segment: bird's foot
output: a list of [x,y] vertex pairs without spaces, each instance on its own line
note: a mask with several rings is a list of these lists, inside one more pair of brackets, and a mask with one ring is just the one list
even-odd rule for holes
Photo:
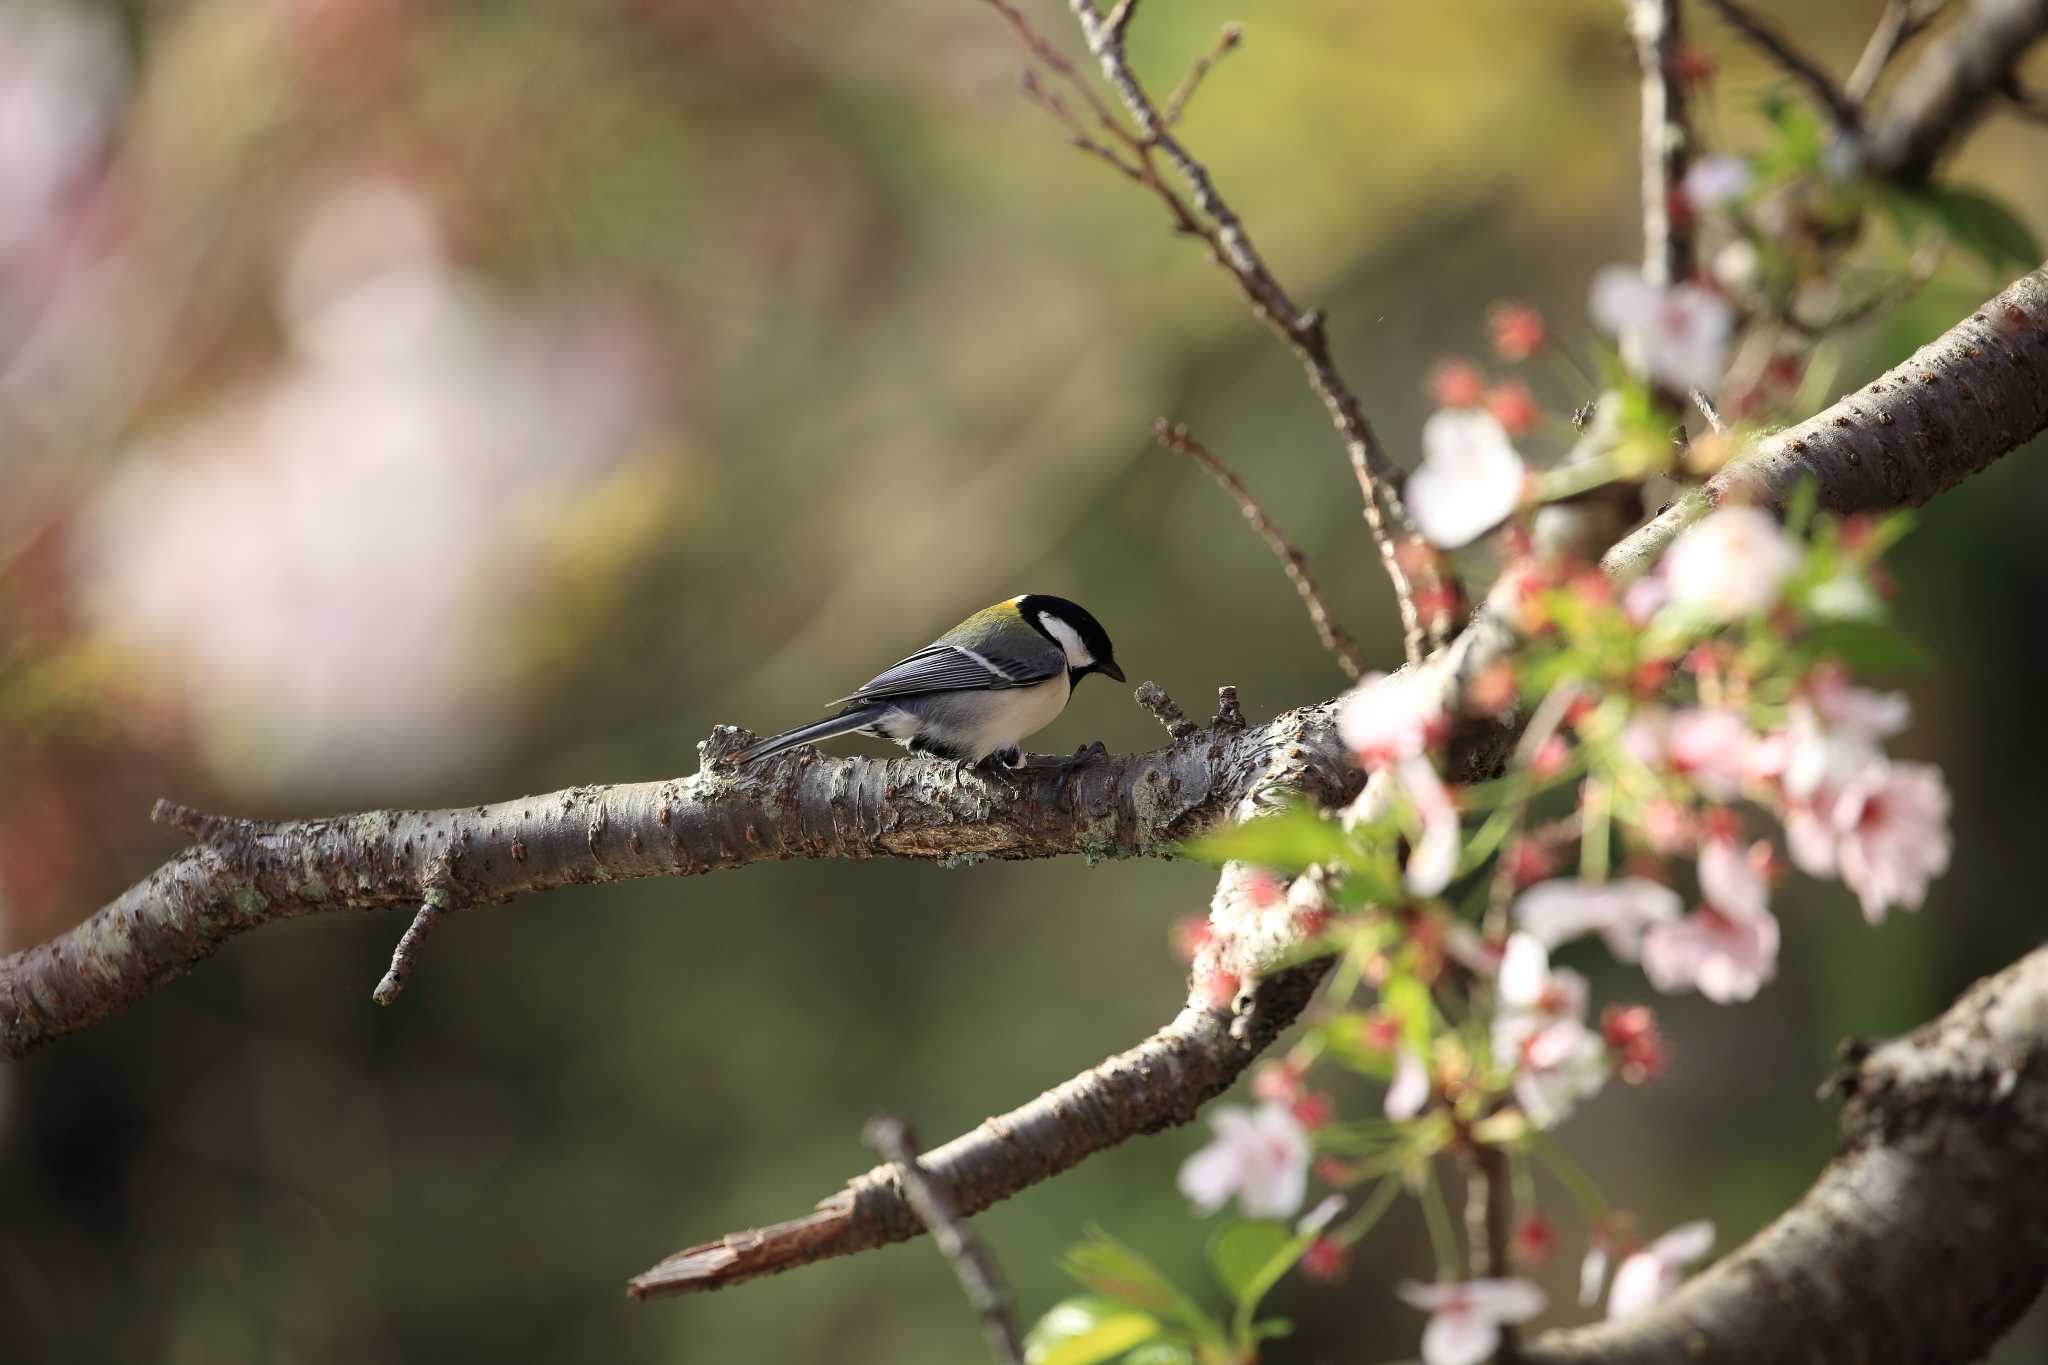
[[956,775],[963,777],[970,769],[985,782],[996,782],[1015,791],[1021,780],[1014,769],[1019,757],[1019,750],[1012,748],[991,753],[978,760],[961,760],[956,766]]
[[1056,783],[1056,792],[1064,793],[1073,775],[1081,768],[1098,759],[1105,759],[1109,756],[1106,746],[1099,740],[1082,745],[1069,757],[1059,762]]

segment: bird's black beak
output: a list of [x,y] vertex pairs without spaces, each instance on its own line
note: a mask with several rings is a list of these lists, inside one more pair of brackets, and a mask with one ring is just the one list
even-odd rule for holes
[[1097,665],[1097,670],[1106,676],[1120,683],[1126,682],[1125,674],[1113,659],[1103,661]]

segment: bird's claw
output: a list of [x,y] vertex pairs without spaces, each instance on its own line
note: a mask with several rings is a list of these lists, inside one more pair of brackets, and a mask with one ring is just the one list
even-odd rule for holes
[[1056,786],[1056,793],[1064,793],[1074,773],[1096,759],[1108,757],[1108,751],[1103,742],[1096,740],[1080,746],[1073,755],[1060,762]]

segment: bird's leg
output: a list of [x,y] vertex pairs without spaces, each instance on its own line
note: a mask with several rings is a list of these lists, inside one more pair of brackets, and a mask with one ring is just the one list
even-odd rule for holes
[[1013,770],[1021,755],[1016,747],[993,752],[972,763],[977,774],[985,780],[999,780],[1006,786],[1014,789],[1020,780]]

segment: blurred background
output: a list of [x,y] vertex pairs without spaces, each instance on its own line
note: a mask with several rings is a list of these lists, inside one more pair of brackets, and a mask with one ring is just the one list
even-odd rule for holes
[[[778,729],[987,601],[1029,589],[1078,597],[1104,619],[1128,668],[1202,713],[1221,682],[1261,718],[1341,685],[1264,548],[1201,473],[1149,441],[1154,415],[1190,421],[1312,556],[1338,611],[1382,664],[1399,640],[1341,451],[1293,362],[1150,200],[1071,149],[1019,90],[1020,47],[983,5],[702,0],[7,0],[0,39],[0,947],[60,933],[180,845],[146,820],[154,796],[260,817],[479,801],[578,783],[684,775],[714,721]],[[974,1321],[929,1245],[900,1247],[705,1298],[629,1304],[623,1280],[679,1246],[803,1211],[867,1164],[860,1123],[886,1108],[937,1142],[1142,1038],[1180,1003],[1169,925],[1206,905],[1212,874],[1188,864],[768,865],[714,878],[567,890],[448,923],[394,1009],[369,1003],[402,919],[337,916],[254,933],[137,1008],[0,1071],[0,1354],[6,1361],[947,1361],[979,1358]],[[1141,15],[1132,55],[1163,90],[1232,18],[1249,29],[1183,123],[1295,296],[1327,306],[1338,352],[1389,445],[1411,452],[1435,361],[1484,351],[1487,304],[1525,298],[1580,340],[1591,270],[1637,256],[1636,70],[1615,2],[1238,5],[1188,0]],[[1900,618],[1942,665],[1910,683],[1919,716],[1903,750],[1944,764],[1956,794],[1957,859],[1923,911],[1870,930],[1840,887],[1788,889],[1781,978],[1747,1008],[1660,1001],[1675,1065],[1650,1091],[1611,1087],[1562,1136],[1649,1232],[1704,1214],[1730,1248],[1801,1193],[1832,1148],[1836,1109],[1813,1098],[1842,1036],[1902,1031],[2039,940],[2034,802],[2048,665],[2025,629],[2047,589],[2048,465],[2023,453],[1937,503],[1895,558]],[[1127,1145],[981,1219],[1030,1318],[1067,1292],[1055,1255],[1093,1222],[1192,1277],[1202,1241],[1171,1181],[1195,1128]],[[1341,1289],[1289,1283],[1272,1303],[1300,1325],[1269,1362],[1362,1361],[1412,1353],[1420,1321],[1389,1290],[1430,1263],[1410,1209],[1363,1247]],[[2003,282],[1961,262],[1843,351],[1840,390],[1901,357]],[[2043,129],[1994,116],[1952,168],[2048,227]],[[1692,33],[1717,64],[1702,130],[1740,152],[1769,77],[1707,17]],[[1113,687],[1085,689],[1043,745],[1154,746],[1158,727]],[[1877,2],[1770,6],[1809,50],[1844,72],[1880,9]],[[1565,1245],[1546,1279],[1565,1303],[1580,1227],[1560,1200]],[[2048,1355],[2039,1309],[2000,1359]],[[1028,11],[1071,51],[1070,20],[1048,0]],[[1586,394],[1536,375],[1553,417]],[[1607,975],[1599,999],[1641,997],[1641,980]]]

